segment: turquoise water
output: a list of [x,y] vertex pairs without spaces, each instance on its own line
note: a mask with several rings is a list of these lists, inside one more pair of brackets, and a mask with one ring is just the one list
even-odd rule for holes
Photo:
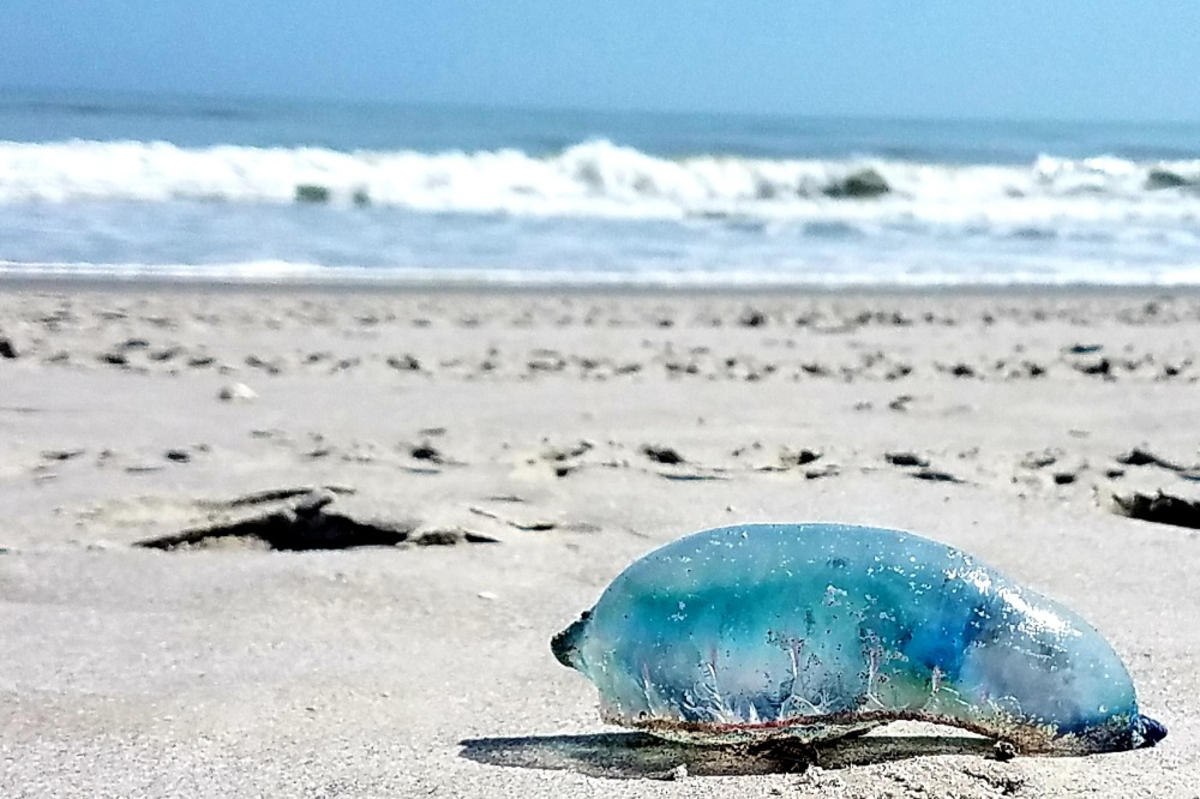
[[493,282],[924,284],[997,283],[1200,284],[1200,125],[1160,125],[787,118],[368,106],[343,103],[0,92],[0,269],[11,274],[153,274],[212,278],[449,280]]

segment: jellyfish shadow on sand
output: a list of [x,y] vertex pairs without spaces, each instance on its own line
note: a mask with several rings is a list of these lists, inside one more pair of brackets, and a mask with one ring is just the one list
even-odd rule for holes
[[460,741],[462,757],[484,764],[507,767],[570,771],[590,776],[619,779],[672,779],[683,770],[690,776],[736,776],[803,772],[813,766],[830,769],[887,762],[928,755],[968,755],[1007,759],[1007,750],[989,739],[957,735],[942,736],[874,735],[841,739],[819,745],[779,742],[749,746],[698,746],[671,742],[643,733],[625,732],[604,734],[481,738]]

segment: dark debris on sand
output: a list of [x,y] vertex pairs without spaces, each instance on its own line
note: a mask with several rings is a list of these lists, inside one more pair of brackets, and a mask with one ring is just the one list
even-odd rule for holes
[[1112,495],[1115,513],[1135,519],[1191,529],[1200,529],[1200,501],[1158,490],[1153,493],[1135,491],[1127,493],[1116,493]]
[[338,496],[353,491],[337,486],[325,488],[286,488],[255,493],[224,501],[202,503],[216,518],[208,524],[136,542],[137,547],[173,551],[208,547],[226,539],[264,545],[270,550],[285,551],[333,550],[372,546],[393,546],[407,542],[426,545],[493,541],[487,537],[465,531],[430,531],[415,537],[416,523],[411,521],[376,521],[333,510],[332,506]]
[[433,463],[443,463],[444,459],[440,451],[427,442],[411,447],[409,453],[412,458]]
[[641,453],[654,462],[666,465],[678,465],[686,462],[684,458],[676,450],[670,447],[646,444],[640,448]]
[[913,478],[928,481],[961,484],[963,480],[947,472],[928,468],[924,468],[910,473]]
[[1172,471],[1180,472],[1186,470],[1183,466],[1165,459],[1147,450],[1136,447],[1116,458],[1117,463],[1128,466],[1143,466],[1152,465]]
[[902,467],[929,467],[929,461],[913,452],[903,451],[895,451],[885,453],[885,460],[892,465]]
[[797,451],[784,450],[780,457],[781,464],[786,467],[808,465],[818,460],[822,457],[823,453],[818,450],[807,448],[803,448]]

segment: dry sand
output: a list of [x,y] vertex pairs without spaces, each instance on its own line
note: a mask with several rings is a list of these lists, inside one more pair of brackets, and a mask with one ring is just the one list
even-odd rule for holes
[[[5,284],[0,293],[0,796],[93,796],[956,796],[1200,796],[1200,553],[1197,468],[1200,464],[1200,294],[1157,292],[1034,292],[721,295],[97,286]],[[1108,636],[1132,670],[1144,710],[1171,729],[1156,749],[1096,757],[990,759],[988,746],[949,731],[892,727],[818,752],[817,763],[702,752],[603,727],[590,684],[552,659],[547,643],[633,558],[684,533],[727,523],[832,519],[907,528],[967,549],[1019,580],[1074,607]],[[1158,522],[1117,515],[1114,494]]]

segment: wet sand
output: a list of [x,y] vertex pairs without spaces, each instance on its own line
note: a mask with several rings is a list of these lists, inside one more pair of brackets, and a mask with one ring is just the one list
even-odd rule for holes
[[[498,291],[27,284],[0,284],[0,637],[0,792],[5,796],[572,796],[931,796],[1192,795],[1198,780],[1200,616],[1200,293],[1161,291],[735,293]],[[802,759],[710,753],[663,744],[601,725],[592,687],[554,660],[547,645],[631,559],[686,532],[735,522],[832,520],[906,528],[961,547],[1080,612],[1108,636],[1131,669],[1145,711],[1171,728],[1157,749],[1087,758],[991,759],[989,747],[955,733],[896,725]]]

